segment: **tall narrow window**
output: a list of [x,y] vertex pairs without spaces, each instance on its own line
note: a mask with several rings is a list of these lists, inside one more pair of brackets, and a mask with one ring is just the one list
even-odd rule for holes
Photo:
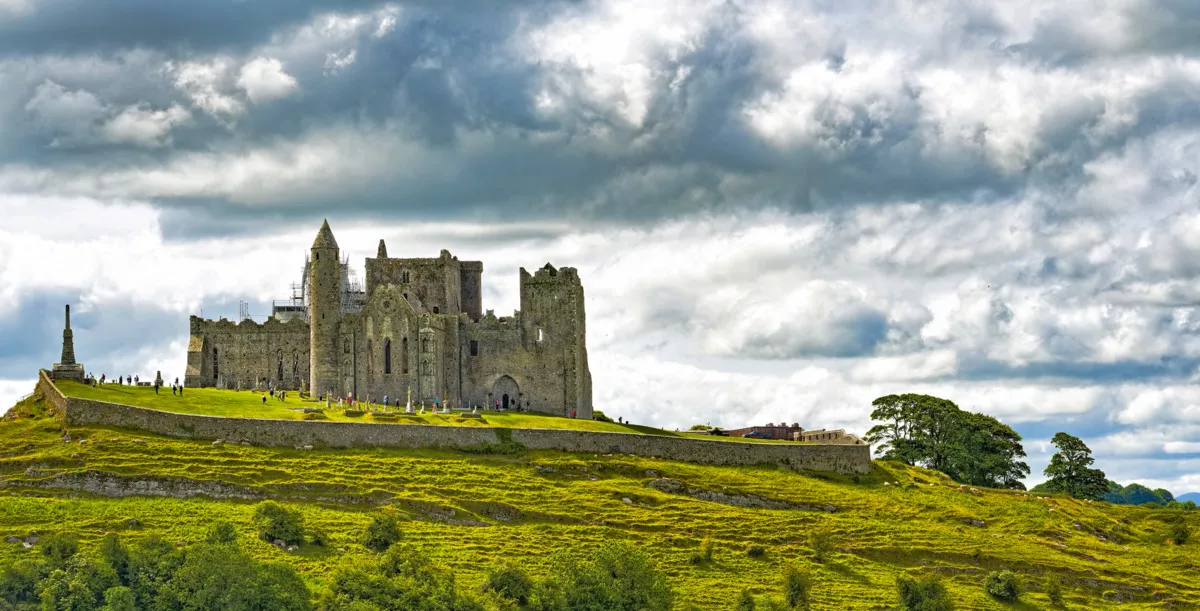
[[401,359],[402,369],[402,373],[407,374],[409,371],[408,344],[408,340],[406,336],[402,340],[402,350]]
[[543,341],[544,337],[543,329],[538,327],[537,332],[537,337],[536,341],[540,342]]
[[390,339],[385,339],[384,346],[384,374],[391,374],[391,354]]
[[373,369],[373,363],[372,340],[368,337],[366,346],[367,350],[367,371],[372,373]]
[[408,271],[403,271],[402,273],[401,282],[404,283],[408,283],[410,280],[410,276]]
[[469,346],[470,350],[470,356],[478,356],[478,340],[470,340]]
[[218,358],[218,349],[214,346],[212,356],[212,364],[213,378],[215,382],[218,378],[219,373]]

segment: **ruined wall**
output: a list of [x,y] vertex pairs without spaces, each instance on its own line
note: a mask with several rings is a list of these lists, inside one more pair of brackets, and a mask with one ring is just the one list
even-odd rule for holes
[[292,320],[285,323],[272,318],[261,324],[248,319],[236,324],[226,319],[211,321],[192,316],[190,320],[190,332],[188,370],[184,381],[187,386],[196,387],[222,386],[226,388],[250,388],[267,379],[286,389],[297,390],[309,377],[310,357],[309,353],[310,331],[308,323],[301,320]]
[[461,271],[459,261],[446,250],[442,250],[439,258],[378,258],[366,260],[366,288],[368,300],[374,291],[389,284],[398,286],[417,312],[456,314],[462,311],[461,302]]
[[[170,413],[86,399],[66,398],[66,426],[98,425],[130,428],[173,437],[243,441],[261,445],[309,445],[329,447],[424,447],[467,448],[500,443],[496,429],[481,427],[240,419]],[[506,429],[513,440],[532,450],[554,450],[567,452],[620,453],[713,465],[745,466],[776,463],[790,468],[845,473],[867,473],[870,469],[870,451],[868,446],[784,444],[738,442],[620,433],[543,429]]]
[[525,349],[532,353],[537,364],[531,391],[531,400],[540,404],[564,406],[562,413],[567,414],[576,409],[578,417],[590,419],[592,414],[591,379],[586,350],[586,335],[583,288],[575,269],[568,267],[557,269],[548,264],[531,275],[522,268],[520,272],[522,342]]
[[483,270],[483,262],[475,261],[460,261],[460,279],[462,312],[467,314],[471,321],[478,321],[482,316],[482,282],[481,277]]
[[[562,404],[537,403],[529,392],[538,376],[538,370],[534,355],[523,348],[519,316],[497,318],[491,310],[476,323],[463,324],[461,347],[464,374],[462,388],[462,395],[466,405],[488,405],[500,401],[506,391],[510,396],[510,408],[514,408],[519,400],[523,408],[535,411],[562,414]],[[475,355],[471,354],[474,341]],[[503,378],[511,378],[511,384]]]

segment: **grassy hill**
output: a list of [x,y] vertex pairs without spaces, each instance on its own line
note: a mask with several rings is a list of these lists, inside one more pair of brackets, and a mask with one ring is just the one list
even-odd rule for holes
[[[313,399],[302,399],[297,396],[280,401],[268,396],[266,402],[262,401],[263,393],[209,388],[187,389],[182,396],[173,395],[168,387],[156,393],[152,387],[107,384],[102,386],[92,386],[70,381],[62,381],[55,383],[66,396],[103,401],[184,414],[288,420],[313,419],[313,414],[305,414],[303,409],[324,408],[324,403]],[[372,411],[356,415],[346,415],[345,410],[334,407],[322,411],[319,419],[394,424],[419,424],[453,426],[485,426],[511,428],[567,429],[672,436],[688,436],[727,441],[763,443],[780,443],[786,440],[722,437],[699,433],[674,431],[633,424],[581,419],[537,413],[508,411],[484,411],[481,418],[462,418],[459,413],[437,414],[429,407],[424,414],[405,414],[403,408],[384,409],[376,404]]]
[[[870,475],[857,477],[795,472],[775,467],[714,467],[628,456],[534,452],[494,455],[424,450],[300,450],[212,444],[102,428],[71,429],[69,442],[36,396],[17,405],[0,425],[0,537],[63,531],[79,533],[84,551],[94,551],[104,532],[118,532],[132,541],[156,533],[182,545],[198,542],[208,525],[220,518],[236,524],[252,556],[294,564],[314,591],[323,589],[335,568],[365,564],[372,556],[357,540],[371,518],[385,512],[400,516],[404,538],[455,571],[460,585],[477,587],[494,564],[509,560],[536,576],[546,573],[553,551],[568,548],[586,552],[613,538],[632,542],[649,553],[679,594],[677,609],[731,609],[745,587],[763,595],[779,591],[783,567],[799,566],[812,576],[814,609],[885,609],[896,603],[895,579],[901,575],[940,574],[959,609],[1050,609],[1043,588],[1049,577],[1061,579],[1068,608],[1107,609],[1200,608],[1200,558],[1196,543],[1176,547],[1166,541],[1170,523],[1183,517],[1200,529],[1200,515],[989,490],[971,493],[935,472],[878,461]],[[248,524],[256,502],[268,496],[300,512],[308,525],[328,532],[330,544],[289,553],[256,539]],[[1000,604],[981,588],[986,572],[1003,568],[1019,572],[1027,589],[1020,603]],[[112,492],[157,489],[182,494],[202,490],[239,498],[106,497],[79,491],[103,487]],[[32,553],[18,543],[0,543],[0,566]],[[822,563],[815,560],[811,540],[818,532],[831,538],[832,550]],[[688,560],[708,537],[716,544],[712,563],[693,564]],[[765,547],[765,555],[754,559],[745,552],[750,544]]]

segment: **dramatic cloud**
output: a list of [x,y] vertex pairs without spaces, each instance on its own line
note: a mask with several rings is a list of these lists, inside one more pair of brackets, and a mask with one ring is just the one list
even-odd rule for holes
[[35,368],[56,360],[62,302],[77,303],[80,358],[95,371],[182,374],[187,313],[234,317],[242,300],[259,316],[298,279],[303,254],[324,216],[357,267],[383,236],[394,255],[426,256],[444,249],[485,262],[485,306],[504,313],[518,307],[516,269],[550,262],[578,267],[585,283],[596,405],[607,412],[674,428],[704,421],[730,426],[768,420],[866,430],[871,399],[892,392],[930,392],[1013,423],[1026,437],[1037,482],[1059,429],[1084,436],[1112,477],[1187,490],[1200,489],[1200,168],[1200,5],[1182,0],[959,2],[940,0],[824,3],[801,0],[510,3],[244,2],[221,0],[165,11],[144,0],[0,2],[0,399],[23,395]]

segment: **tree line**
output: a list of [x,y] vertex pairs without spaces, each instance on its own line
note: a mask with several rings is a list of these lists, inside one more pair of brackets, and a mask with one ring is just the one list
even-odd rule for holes
[[[901,394],[879,397],[872,402],[871,419],[878,422],[868,430],[864,438],[879,450],[882,458],[940,471],[960,483],[983,487],[1024,490],[1023,478],[1029,475],[1030,469],[1022,459],[1027,456],[1018,433],[1009,426],[990,416],[963,410],[950,400],[923,394]],[[1154,503],[1171,508],[1194,509],[1196,504],[1177,503],[1166,489],[1151,490],[1139,484],[1122,486],[1108,479],[1102,470],[1095,468],[1091,450],[1082,440],[1065,432],[1057,432],[1050,442],[1057,450],[1043,473],[1049,479],[1033,488],[1035,492],[1064,493],[1076,498],[1098,500],[1127,504]]]

